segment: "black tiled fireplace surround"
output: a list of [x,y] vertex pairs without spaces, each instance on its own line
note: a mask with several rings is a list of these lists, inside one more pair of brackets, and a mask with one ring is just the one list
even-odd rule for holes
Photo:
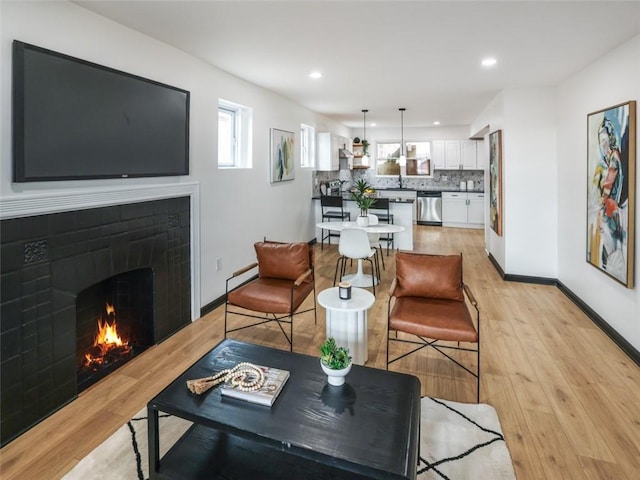
[[141,268],[153,269],[154,301],[154,342],[158,343],[190,322],[190,197],[167,199],[5,220],[1,221],[0,295],[1,441],[4,445],[77,396],[75,301],[78,293],[89,286],[119,273]]

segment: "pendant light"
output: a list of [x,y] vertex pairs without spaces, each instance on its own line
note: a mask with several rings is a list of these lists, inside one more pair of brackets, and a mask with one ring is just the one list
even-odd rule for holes
[[407,109],[403,108],[398,108],[401,113],[401,142],[400,149],[399,166],[406,166],[406,160],[405,149],[403,131],[403,117],[404,111]]
[[[366,136],[366,113],[368,112],[367,108],[362,110],[363,116],[363,137],[362,142],[364,145],[366,141],[367,143]],[[368,166],[369,161],[369,157],[365,152],[361,158],[361,162],[363,166],[364,165]],[[364,148],[366,151],[366,146]]]

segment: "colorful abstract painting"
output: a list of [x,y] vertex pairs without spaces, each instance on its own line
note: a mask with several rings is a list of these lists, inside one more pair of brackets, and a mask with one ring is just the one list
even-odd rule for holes
[[271,130],[271,148],[270,159],[271,181],[272,183],[290,180],[294,180],[294,143],[295,137],[294,133],[273,128]]
[[629,288],[633,288],[634,282],[635,181],[636,133],[636,101],[631,101],[588,114],[587,121],[587,244],[586,261]]
[[502,131],[498,130],[490,134],[489,139],[490,145],[489,166],[490,188],[489,208],[491,228],[495,231],[498,236],[502,236],[502,219],[503,213],[502,198],[503,194],[502,189]]

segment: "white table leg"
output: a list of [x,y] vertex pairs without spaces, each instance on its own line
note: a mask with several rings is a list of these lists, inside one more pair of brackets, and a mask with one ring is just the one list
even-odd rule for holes
[[365,274],[363,270],[363,260],[358,258],[358,268],[356,273],[354,274],[345,275],[341,280],[350,282],[353,286],[358,287],[362,287],[366,288],[378,284],[378,280],[374,275],[372,284],[372,275]]
[[368,360],[367,315],[367,310],[349,311],[343,311],[327,309],[326,314],[326,326],[327,338],[332,337],[335,339],[337,345],[348,348],[354,364],[363,365]]

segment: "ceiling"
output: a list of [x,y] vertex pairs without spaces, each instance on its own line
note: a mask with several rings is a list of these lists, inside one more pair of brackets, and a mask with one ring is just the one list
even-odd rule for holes
[[[494,96],[504,88],[550,86],[558,84],[613,48],[640,33],[640,1],[496,1],[314,1],[300,0],[278,1],[212,1],[166,0],[160,1],[74,1],[92,11],[189,53],[225,71],[289,98],[297,103],[350,127],[363,126],[362,108],[368,109],[367,120],[381,127],[399,125],[398,107],[405,107],[404,126],[432,126],[434,121],[440,121],[442,126],[470,124]],[[481,59],[494,56],[498,63],[492,68],[481,67]],[[318,80],[309,79],[309,72],[319,70],[324,76]]]

